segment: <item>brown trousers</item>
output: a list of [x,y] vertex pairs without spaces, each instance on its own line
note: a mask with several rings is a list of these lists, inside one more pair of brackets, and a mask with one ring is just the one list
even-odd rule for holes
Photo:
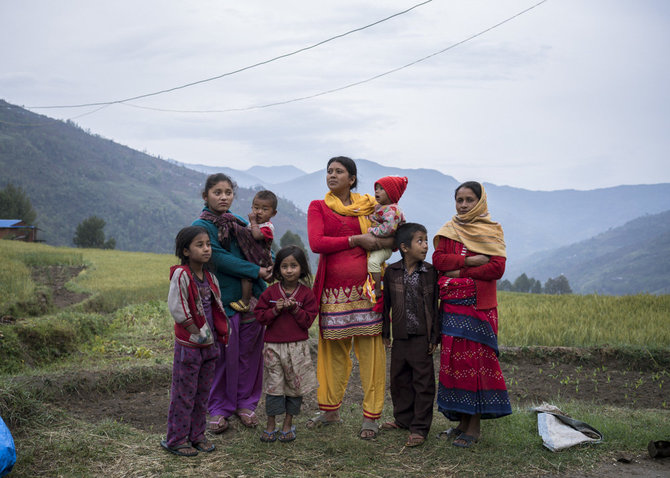
[[412,335],[407,339],[401,339],[393,340],[391,352],[390,379],[390,387],[395,421],[398,426],[409,429],[411,433],[416,433],[426,437],[429,432],[433,415],[433,408],[436,390],[433,356],[428,354],[428,343],[427,336],[416,336]]

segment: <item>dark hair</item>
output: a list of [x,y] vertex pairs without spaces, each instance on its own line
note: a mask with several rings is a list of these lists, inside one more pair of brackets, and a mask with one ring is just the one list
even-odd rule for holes
[[256,199],[262,200],[266,200],[270,201],[274,211],[277,211],[278,200],[276,195],[272,191],[266,190],[259,190],[254,197],[254,201]]
[[468,188],[472,190],[479,200],[480,198],[481,200],[482,192],[482,187],[480,183],[475,181],[468,181],[463,183],[457,187],[454,193],[454,197],[455,197],[459,190],[463,188]]
[[237,190],[237,185],[233,179],[227,175],[223,173],[215,173],[207,177],[204,188],[202,192],[202,196],[206,197],[210,189],[220,182],[228,182],[231,186],[235,194]]
[[290,256],[293,256],[301,267],[300,280],[310,275],[310,270],[306,255],[303,250],[303,249],[295,245],[290,245],[282,248],[278,251],[275,257],[275,261],[273,267],[273,274],[274,278],[281,281],[282,278],[281,273],[281,264],[283,260]]
[[355,189],[357,186],[357,182],[358,178],[357,173],[357,168],[355,162],[351,158],[343,156],[339,156],[331,158],[328,162],[327,165],[328,168],[333,162],[338,162],[343,165],[349,174],[350,177],[353,176],[355,177],[354,183],[352,184],[351,189]]
[[183,251],[191,246],[190,245],[197,236],[203,233],[207,235],[208,234],[206,229],[200,226],[189,226],[181,229],[178,233],[175,240],[175,254],[181,261],[182,265],[188,263],[188,258],[184,255]]
[[427,234],[427,230],[423,225],[416,223],[404,223],[398,227],[395,233],[394,240],[394,247],[401,251],[401,256],[404,257],[404,253],[400,247],[403,243],[408,247],[410,247],[411,242],[416,232],[422,232]]

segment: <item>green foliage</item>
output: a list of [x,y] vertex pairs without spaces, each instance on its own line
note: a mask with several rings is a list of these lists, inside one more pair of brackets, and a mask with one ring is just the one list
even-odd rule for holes
[[525,273],[523,273],[514,281],[512,290],[516,292],[528,292],[530,289],[530,281]]
[[555,294],[559,295],[566,294],[571,294],[572,291],[567,278],[562,274],[557,277],[548,279],[545,284],[544,289],[545,294]]
[[282,236],[280,240],[280,245],[282,248],[291,245],[296,245],[300,247],[304,250],[305,248],[304,244],[300,236],[296,234],[289,230],[287,230]]
[[511,282],[507,279],[504,279],[500,281],[497,281],[497,290],[502,291],[511,291],[513,290],[513,286]]
[[280,240],[280,245],[282,248],[291,245],[295,245],[301,248],[305,254],[308,259],[310,256],[300,236],[296,234],[289,230],[287,230],[282,236]]
[[104,233],[105,221],[102,219],[94,215],[89,217],[81,222],[77,227],[73,240],[73,242],[77,247],[84,248],[114,249],[116,243],[114,238],[109,238],[106,242]]
[[0,325],[0,332],[3,336],[0,349],[0,373],[15,373],[26,368],[45,365],[77,351],[80,344],[90,341],[96,334],[100,334],[109,325],[109,319],[96,314],[61,313],[57,315],[23,320],[11,325]]
[[22,187],[9,183],[5,188],[0,190],[0,218],[5,219],[19,219],[32,226],[36,218],[36,213],[32,206],[30,199]]
[[530,283],[531,281],[530,292],[530,293],[539,294],[543,293],[543,289],[542,284],[540,281],[533,278],[531,278]]

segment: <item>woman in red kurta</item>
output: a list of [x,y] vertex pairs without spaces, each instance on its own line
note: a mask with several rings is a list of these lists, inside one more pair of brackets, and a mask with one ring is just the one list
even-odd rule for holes
[[364,393],[363,406],[363,422],[360,437],[364,439],[374,438],[378,430],[377,419],[381,416],[385,390],[385,351],[381,337],[382,316],[372,310],[373,305],[362,291],[367,278],[367,251],[391,246],[393,238],[377,238],[367,232],[370,223],[366,216],[373,212],[375,203],[373,196],[351,193],[357,182],[355,162],[348,157],[336,157],[329,160],[326,179],[329,190],[324,200],[312,201],[308,209],[308,235],[311,249],[320,256],[313,289],[320,306],[317,376],[319,384],[317,395],[319,406],[324,413],[309,421],[307,427],[314,427],[340,422],[339,411],[352,368],[350,353],[352,345],[359,361],[361,381]]
[[480,434],[480,419],[497,418],[512,413],[503,375],[499,365],[497,339],[498,325],[496,281],[502,277],[505,268],[506,252],[502,227],[490,219],[484,187],[478,182],[467,182],[457,187],[455,195],[457,214],[439,230],[434,239],[435,251],[432,258],[434,267],[444,275],[439,281],[442,304],[442,346],[438,393],[438,408],[448,419],[459,422],[459,426],[440,433],[453,440],[455,446],[468,447],[478,441]]

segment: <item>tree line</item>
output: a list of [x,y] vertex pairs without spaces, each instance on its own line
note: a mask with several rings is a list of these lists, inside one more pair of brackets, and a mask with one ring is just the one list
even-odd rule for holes
[[530,278],[524,273],[523,273],[512,282],[506,279],[498,282],[497,289],[501,291],[506,291],[527,293],[559,295],[566,294],[571,294],[572,292],[568,279],[562,274],[554,278],[548,278],[544,285],[538,280],[532,277]]

